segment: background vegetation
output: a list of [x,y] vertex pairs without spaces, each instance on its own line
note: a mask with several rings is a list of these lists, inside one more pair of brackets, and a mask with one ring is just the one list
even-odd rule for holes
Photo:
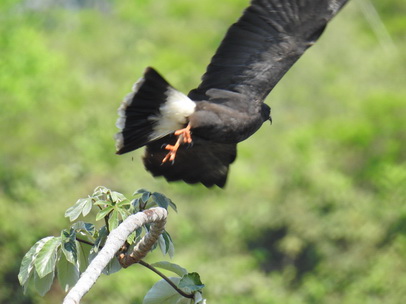
[[[352,0],[330,25],[320,40],[291,70],[267,99],[273,110],[274,124],[265,126],[252,138],[239,145],[239,157],[232,166],[227,188],[223,190],[180,184],[169,184],[146,173],[140,161],[143,151],[116,157],[113,139],[117,106],[147,65],[155,66],[176,88],[186,92],[195,86],[229,25],[237,19],[248,0],[202,0],[66,1],[2,0],[0,4],[0,141],[0,303],[59,303],[64,295],[57,283],[44,299],[32,293],[23,295],[17,281],[19,265],[24,254],[38,239],[58,232],[68,224],[63,212],[78,199],[91,193],[96,186],[103,185],[129,195],[139,187],[164,193],[178,205],[179,214],[170,213],[168,227],[177,248],[174,262],[200,274],[206,286],[205,296],[213,303],[403,303],[406,293],[406,41],[406,10],[403,0]],[[140,303],[146,292],[159,278],[136,265],[111,276],[103,276],[85,298],[85,303]],[[154,253],[148,261],[161,260],[159,253]]]

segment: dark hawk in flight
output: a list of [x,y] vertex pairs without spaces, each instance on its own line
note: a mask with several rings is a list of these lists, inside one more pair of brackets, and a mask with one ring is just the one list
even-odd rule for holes
[[132,92],[126,96],[119,109],[119,118],[116,125],[121,131],[115,135],[117,154],[122,154],[146,146],[144,165],[154,176],[163,176],[169,181],[183,180],[188,183],[201,183],[208,187],[215,185],[221,187],[225,185],[230,164],[236,159],[236,145],[256,132],[264,122],[271,121],[271,110],[264,100],[277,83],[306,50],[316,42],[325,29],[326,25],[339,11],[348,0],[253,0],[238,21],[230,27],[202,77],[202,82],[187,95],[176,90],[151,67],[146,69],[142,78],[134,84]]

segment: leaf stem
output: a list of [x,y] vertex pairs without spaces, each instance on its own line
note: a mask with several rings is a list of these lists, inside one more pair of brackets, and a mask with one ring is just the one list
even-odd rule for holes
[[[110,211],[104,218],[105,223],[107,232],[107,235],[111,234],[110,233],[109,225],[108,220],[110,215],[112,211]],[[99,206],[98,206],[101,211],[103,209]]]
[[142,260],[141,259],[138,263],[143,266],[149,269],[154,272],[161,277],[172,287],[181,295],[184,297],[192,299],[194,298],[194,295],[190,293],[187,293],[177,287],[175,283],[168,278],[168,277],[151,265],[146,262]]
[[76,236],[76,240],[81,243],[87,244],[91,246],[94,246],[94,243],[81,239],[77,237]]

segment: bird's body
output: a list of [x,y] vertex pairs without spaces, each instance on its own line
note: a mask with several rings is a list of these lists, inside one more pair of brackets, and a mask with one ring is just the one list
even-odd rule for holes
[[231,107],[226,104],[213,102],[214,98],[210,99],[213,101],[201,101],[196,103],[196,111],[189,117],[189,121],[194,134],[205,139],[220,143],[237,143],[244,140],[256,132],[266,120],[270,120],[270,109],[266,104],[254,103],[246,100],[246,97],[240,94],[228,91],[215,92],[220,96],[229,101],[233,102],[234,107]]
[[119,110],[120,117],[116,125],[122,130],[116,136],[117,153],[122,154],[146,145],[144,165],[154,176],[164,176],[168,181],[183,180],[189,183],[202,183],[208,187],[215,185],[221,187],[225,186],[229,165],[236,159],[236,144],[246,139],[258,130],[265,121],[271,120],[270,107],[263,103],[267,95],[282,77],[304,52],[309,47],[317,40],[324,30],[327,23],[348,0],[253,0],[240,19],[231,26],[203,76],[201,84],[186,96],[172,87],[153,68],[147,68],[142,78],[134,85],[133,90],[124,100]]

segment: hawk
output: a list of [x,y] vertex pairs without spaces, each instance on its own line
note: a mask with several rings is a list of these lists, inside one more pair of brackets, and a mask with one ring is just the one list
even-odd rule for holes
[[186,95],[173,88],[157,71],[150,67],[146,69],[141,79],[134,84],[132,91],[124,99],[118,111],[119,117],[116,124],[121,131],[115,135],[117,154],[122,154],[146,146],[145,154],[143,160],[145,168],[155,176],[163,176],[169,181],[183,180],[188,183],[201,183],[208,187],[216,186],[224,188],[230,164],[236,159],[237,144],[251,136],[267,121],[272,122],[270,107],[263,101],[283,76],[308,48],[316,42],[325,29],[326,25],[341,9],[348,0],[252,0],[237,22],[230,27],[202,77],[201,83]]

